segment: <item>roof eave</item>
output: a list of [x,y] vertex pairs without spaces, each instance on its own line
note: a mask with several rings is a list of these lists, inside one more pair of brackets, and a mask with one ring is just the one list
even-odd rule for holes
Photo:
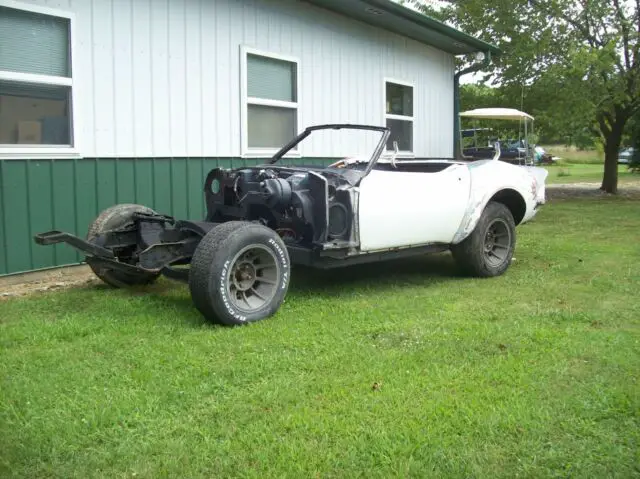
[[373,9],[381,12],[390,18],[410,23],[426,32],[435,32],[451,41],[451,47],[447,48],[429,43],[423,38],[408,34],[406,30],[392,29],[387,22],[372,21],[376,18],[372,16],[369,22],[365,16],[356,17],[350,14],[345,4],[340,2],[337,6],[330,7],[324,0],[305,0],[321,7],[327,8],[335,12],[366,23],[375,27],[384,29],[407,37],[443,50],[454,55],[461,55],[479,52],[488,53],[495,57],[501,53],[498,47],[451,27],[436,19],[405,7],[390,0],[359,0]]
[[472,48],[471,50],[464,53],[488,52],[495,56],[500,54],[501,50],[496,46],[452,27],[434,18],[422,13],[412,10],[390,0],[362,0],[366,3],[375,8],[383,10],[389,14],[403,18],[419,25],[425,28],[437,31],[452,39]]

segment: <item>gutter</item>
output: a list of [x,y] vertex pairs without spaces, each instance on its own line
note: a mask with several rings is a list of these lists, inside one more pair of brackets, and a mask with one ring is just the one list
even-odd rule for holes
[[459,115],[460,111],[460,78],[464,75],[476,72],[484,68],[487,68],[491,63],[491,52],[489,49],[485,54],[484,60],[455,73],[454,78],[454,155],[454,159],[460,159],[462,151],[461,150],[460,127],[460,119]]
[[[393,16],[409,21],[419,26],[436,32],[448,38],[464,45],[468,50],[459,52],[454,54],[472,53],[479,51],[486,51],[490,53],[499,54],[500,50],[497,46],[470,35],[439,20],[426,14],[406,7],[396,1],[390,0],[362,0],[362,2],[376,9],[382,10]],[[350,0],[342,0],[343,4]]]

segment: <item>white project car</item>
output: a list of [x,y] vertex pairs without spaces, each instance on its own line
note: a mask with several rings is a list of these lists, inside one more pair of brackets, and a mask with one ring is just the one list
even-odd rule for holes
[[[65,242],[85,253],[87,262],[98,277],[112,286],[120,287],[150,283],[161,275],[188,282],[195,306],[210,321],[227,325],[245,324],[267,318],[280,309],[291,279],[291,263],[329,268],[450,250],[460,267],[469,274],[486,278],[504,273],[511,263],[516,239],[516,226],[530,220],[545,201],[545,169],[517,166],[493,159],[469,162],[446,160],[399,160],[396,154],[383,157],[390,133],[386,127],[340,124],[309,127],[275,154],[267,165],[229,169],[216,168],[209,172],[204,189],[207,212],[205,220],[178,220],[135,204],[116,205],[102,212],[90,227],[86,239],[55,230],[35,235],[36,243],[46,245]],[[369,132],[381,136],[370,157],[348,157],[325,167],[281,166],[284,156],[315,133],[337,130],[343,132]]]

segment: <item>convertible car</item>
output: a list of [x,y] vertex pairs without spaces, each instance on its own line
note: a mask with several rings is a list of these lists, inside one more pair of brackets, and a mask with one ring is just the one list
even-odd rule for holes
[[[335,268],[360,263],[450,250],[462,269],[474,276],[489,277],[504,274],[511,262],[516,240],[516,226],[531,220],[545,201],[545,169],[516,166],[498,160],[500,151],[494,158],[469,162],[446,159],[400,160],[396,151],[385,152],[390,130],[378,126],[333,124],[309,127],[262,165],[235,169],[214,168],[206,178],[204,190],[207,212],[205,219],[182,220],[163,215],[141,205],[116,205],[102,212],[89,228],[86,240],[60,230],[37,234],[34,241],[43,245],[65,242],[85,253],[87,262],[98,277],[114,287],[147,284],[162,275],[188,282],[195,306],[210,321],[229,325],[244,324],[269,317],[280,308],[289,287],[292,263],[321,268]],[[379,137],[370,155],[340,158],[325,167],[305,167],[283,164],[288,153],[317,133],[335,131],[350,134],[364,131]]]

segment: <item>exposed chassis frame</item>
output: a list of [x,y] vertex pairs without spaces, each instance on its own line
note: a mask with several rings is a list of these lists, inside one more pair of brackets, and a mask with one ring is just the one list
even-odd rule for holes
[[[210,222],[175,221],[173,218],[164,216],[156,218],[150,215],[135,213],[136,226],[120,230],[114,230],[97,237],[94,243],[70,234],[54,230],[34,235],[35,242],[40,245],[51,245],[61,243],[67,243],[91,258],[94,263],[98,262],[118,270],[131,274],[142,273],[161,273],[169,278],[184,281],[188,280],[188,270],[174,269],[175,265],[188,264],[200,240],[209,231],[219,224]],[[321,269],[332,269],[340,267],[404,258],[423,254],[444,252],[450,248],[448,244],[436,244],[402,248],[386,251],[354,254],[350,255],[341,251],[323,250],[318,247],[308,248],[287,244],[287,249],[291,263]],[[147,246],[131,259],[137,264],[126,263],[119,260],[114,253],[114,249]],[[153,228],[161,222],[166,224],[160,228]]]

